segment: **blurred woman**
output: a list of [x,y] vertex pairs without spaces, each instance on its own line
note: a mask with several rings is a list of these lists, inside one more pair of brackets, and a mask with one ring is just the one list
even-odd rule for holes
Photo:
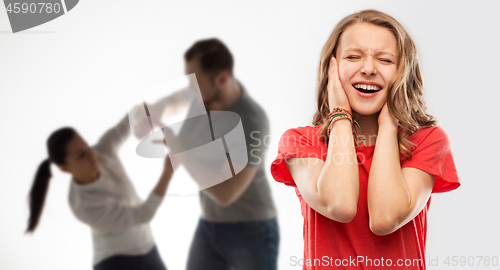
[[141,269],[162,270],[166,268],[159,254],[154,241],[149,224],[162,201],[165,194],[173,172],[169,157],[165,159],[163,171],[156,185],[145,201],[140,199],[123,166],[118,156],[118,149],[130,135],[129,120],[126,115],[117,125],[106,132],[94,147],[89,147],[85,140],[73,128],[67,127],[54,131],[47,140],[48,158],[41,163],[36,174],[30,193],[30,214],[27,231],[32,233],[36,229],[41,215],[51,176],[50,166],[53,162],[62,171],[72,175],[69,194],[69,204],[74,214],[78,219],[91,227],[93,239],[93,266],[94,270],[117,269]]

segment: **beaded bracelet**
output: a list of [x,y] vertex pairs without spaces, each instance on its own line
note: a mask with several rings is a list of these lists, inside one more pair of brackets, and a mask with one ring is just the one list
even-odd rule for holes
[[337,113],[341,113],[346,114],[352,117],[352,116],[351,112],[343,108],[338,107],[334,107],[336,108],[333,108],[329,115],[329,117],[330,117],[335,114]]
[[352,124],[352,114],[348,111],[347,110],[342,108],[336,107],[335,109],[334,107],[329,115],[329,125],[327,131],[327,137],[329,137],[330,133],[334,123],[339,120],[344,119],[349,119],[349,120]]
[[357,125],[353,127],[353,133],[356,146],[362,145],[366,147],[366,138],[362,133],[361,128],[357,121],[355,120],[353,120],[353,124],[354,123]]
[[332,127],[333,129],[333,124],[337,121],[343,119],[349,119],[353,126],[353,130],[352,128],[354,139],[356,146],[362,145],[366,146],[366,140],[365,142],[366,137],[362,134],[361,128],[357,121],[352,119],[352,114],[348,110],[338,107],[334,108],[333,108],[329,115],[329,125],[327,131],[327,137],[329,137]]

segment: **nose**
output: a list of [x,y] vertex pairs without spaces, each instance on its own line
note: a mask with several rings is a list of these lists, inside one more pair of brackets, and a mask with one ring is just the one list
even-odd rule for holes
[[366,57],[362,63],[362,65],[360,71],[362,74],[367,76],[376,75],[377,73],[377,71],[373,57],[369,56],[367,57]]

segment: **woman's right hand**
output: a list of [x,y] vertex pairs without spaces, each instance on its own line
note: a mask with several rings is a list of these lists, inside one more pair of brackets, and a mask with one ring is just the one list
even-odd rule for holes
[[347,110],[352,113],[352,112],[348,98],[340,80],[339,76],[339,72],[338,63],[333,55],[331,56],[328,74],[328,82],[327,87],[329,103],[330,112],[333,108],[338,107],[343,108]]

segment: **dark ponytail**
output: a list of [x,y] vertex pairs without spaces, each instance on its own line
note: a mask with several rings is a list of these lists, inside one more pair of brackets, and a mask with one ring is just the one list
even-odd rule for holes
[[52,133],[47,141],[47,145],[49,157],[39,165],[29,195],[29,199],[30,215],[28,221],[27,233],[32,233],[36,228],[42,213],[49,185],[49,181],[52,175],[50,169],[50,163],[52,162],[58,165],[65,164],[66,150],[67,145],[71,139],[73,139],[77,132],[72,128],[66,127],[58,130]]
[[26,232],[33,232],[37,225],[40,218],[49,184],[49,181],[51,177],[50,166],[50,161],[51,160],[47,159],[40,164],[36,173],[35,180],[33,183],[29,196],[30,215]]

